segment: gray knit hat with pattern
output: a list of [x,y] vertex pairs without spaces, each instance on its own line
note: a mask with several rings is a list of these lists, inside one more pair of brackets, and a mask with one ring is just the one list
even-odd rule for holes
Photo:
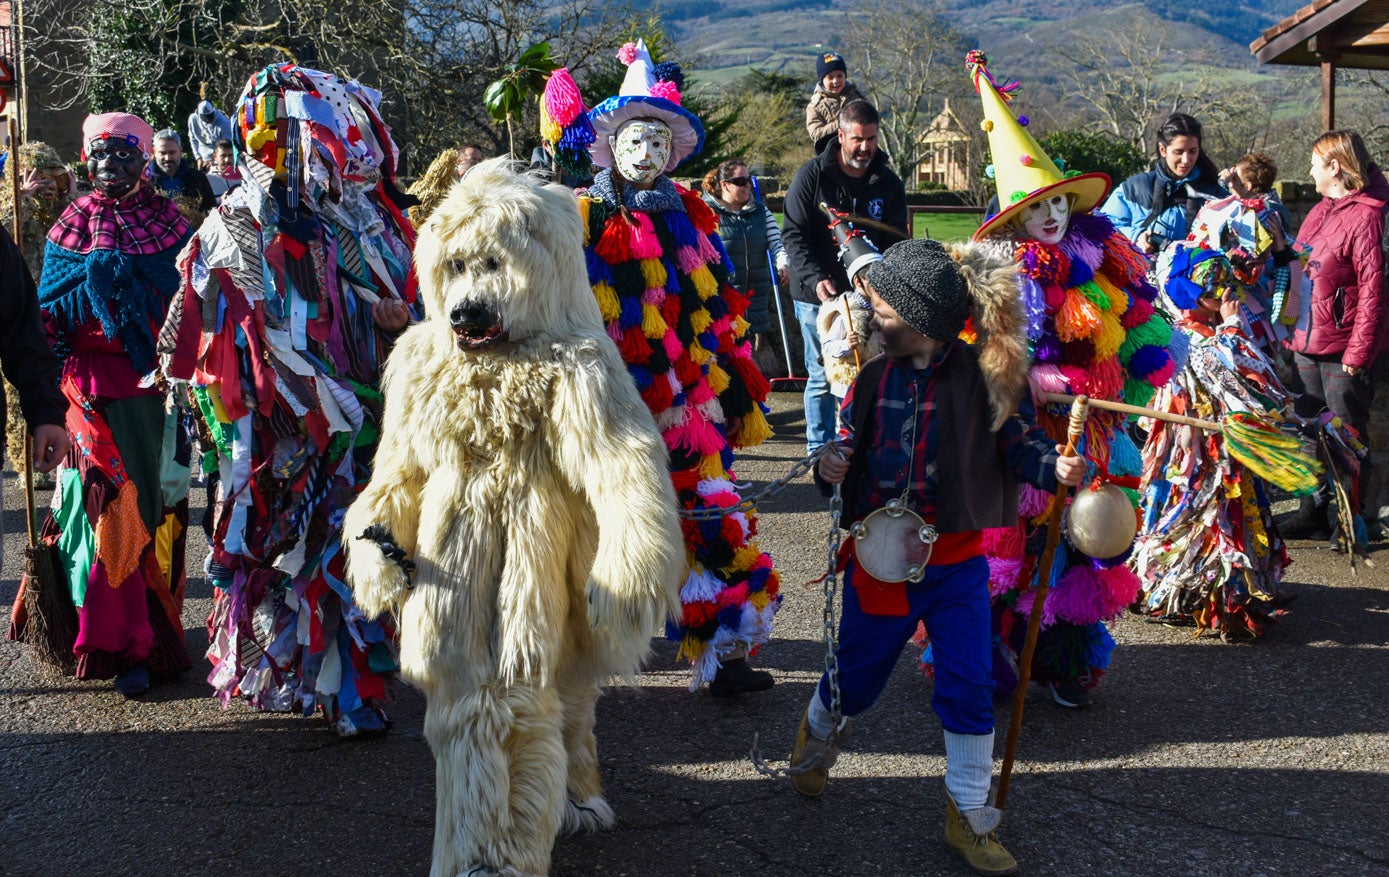
[[966,282],[957,263],[939,242],[928,239],[911,239],[894,244],[884,253],[883,258],[868,268],[867,279],[876,293],[897,311],[906,323],[927,337],[939,340],[951,340],[958,336],[971,313],[972,301]]

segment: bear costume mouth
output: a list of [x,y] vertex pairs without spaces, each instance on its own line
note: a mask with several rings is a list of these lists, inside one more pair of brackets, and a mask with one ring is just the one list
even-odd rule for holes
[[468,352],[483,350],[504,342],[509,339],[509,334],[499,322],[484,326],[476,325],[459,326],[455,325],[453,329],[459,349]]

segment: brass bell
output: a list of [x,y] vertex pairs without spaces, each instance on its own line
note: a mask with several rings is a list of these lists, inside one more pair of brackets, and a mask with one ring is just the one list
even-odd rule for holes
[[1129,549],[1133,543],[1137,532],[1137,518],[1133,505],[1122,489],[1112,483],[1106,483],[1096,489],[1086,488],[1079,490],[1068,509],[1067,534],[1072,544],[1084,554],[1099,559],[1106,559],[1119,556]]

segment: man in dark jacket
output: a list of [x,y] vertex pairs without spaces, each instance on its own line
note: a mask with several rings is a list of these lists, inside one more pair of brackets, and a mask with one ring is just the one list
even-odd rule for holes
[[[52,471],[67,453],[69,442],[65,427],[66,402],[59,388],[60,363],[49,346],[39,309],[34,281],[17,247],[7,231],[0,227],[0,366],[5,376],[18,390],[23,416],[30,426],[34,446],[34,467],[43,472]],[[11,412],[6,411],[4,397],[0,394],[0,428]],[[22,471],[23,461],[13,460],[12,467]]]
[[798,170],[787,193],[784,208],[783,243],[791,264],[791,290],[804,341],[804,355],[808,378],[805,390],[807,449],[812,451],[834,438],[836,405],[820,360],[820,342],[816,322],[820,303],[852,286],[837,256],[837,247],[819,205],[822,201],[837,210],[881,222],[903,231],[900,237],[875,228],[863,229],[880,251],[909,235],[904,185],[889,166],[886,155],[878,148],[878,112],[866,100],[848,103],[839,115],[839,133],[822,152]]
[[218,204],[211,185],[203,172],[189,165],[183,155],[181,140],[177,132],[166,128],[156,134],[154,140],[154,155],[150,162],[148,174],[156,190],[177,201],[179,196],[183,196],[205,213],[211,212]]

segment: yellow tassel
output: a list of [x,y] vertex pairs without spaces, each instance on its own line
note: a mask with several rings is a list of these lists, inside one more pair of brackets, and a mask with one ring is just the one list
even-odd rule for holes
[[692,331],[695,335],[703,334],[713,322],[712,317],[707,309],[701,307],[690,314],[689,319],[689,324]]
[[649,339],[659,339],[664,337],[668,327],[659,310],[656,306],[649,304],[643,304],[642,334]]
[[1101,290],[1108,297],[1110,304],[1108,312],[1118,317],[1125,313],[1129,305],[1127,294],[1115,287],[1111,281],[1102,274],[1095,274],[1094,280]]
[[689,275],[699,297],[703,300],[707,300],[718,293],[718,285],[708,267],[702,265]]
[[737,444],[742,447],[750,447],[758,445],[772,437],[773,433],[769,423],[759,407],[755,405],[753,409],[744,416],[742,427]]
[[578,199],[578,206],[580,214],[582,226],[584,230],[584,247],[590,246],[590,210],[592,202],[588,197]]
[[735,550],[733,563],[727,568],[733,572],[747,571],[752,569],[759,558],[761,553],[760,548],[754,544]]
[[543,139],[551,143],[555,143],[559,141],[563,134],[562,129],[542,106],[541,109],[540,132]]
[[1094,338],[1096,362],[1101,362],[1117,354],[1125,339],[1125,332],[1117,316],[1111,311],[1105,311],[1100,313],[1100,327]]
[[641,259],[639,262],[645,287],[649,289],[663,289],[669,277],[665,268],[660,259]]
[[675,660],[687,659],[692,662],[698,661],[707,646],[706,642],[689,633],[688,632],[682,640]]
[[696,364],[702,366],[710,361],[714,357],[711,353],[699,344],[697,340],[689,345],[687,349],[691,359]]
[[1055,318],[1055,326],[1059,340],[1066,342],[1088,338],[1100,327],[1100,310],[1075,288],[1066,289],[1064,301]]
[[604,281],[600,281],[593,288],[603,318],[606,324],[616,321],[620,315],[620,304],[612,287]]
[[745,336],[751,324],[741,316],[735,318],[733,325],[736,338],[741,339]]
[[723,466],[720,454],[712,454],[702,458],[698,468],[701,479],[708,480],[715,480],[727,477],[727,473]]
[[711,363],[708,370],[707,379],[710,387],[716,395],[722,394],[728,387],[730,383],[730,378],[727,372],[715,363]]
[[765,591],[758,591],[749,595],[748,602],[759,612],[763,611],[770,602],[770,598]]

